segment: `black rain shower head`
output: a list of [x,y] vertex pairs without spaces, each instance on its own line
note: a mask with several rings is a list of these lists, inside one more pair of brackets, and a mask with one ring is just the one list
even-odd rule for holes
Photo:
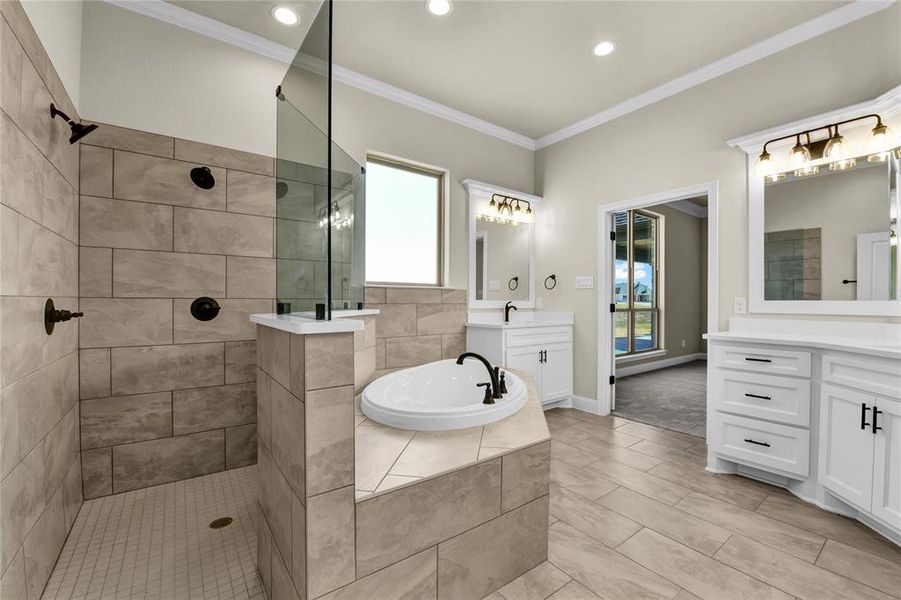
[[50,108],[51,118],[54,118],[58,115],[66,121],[72,131],[69,140],[69,144],[74,144],[99,127],[95,124],[86,125],[78,123],[71,119],[63,112],[56,107],[51,103]]
[[213,188],[215,184],[215,179],[209,167],[203,166],[193,168],[190,172],[190,177],[193,183],[202,189],[207,190]]

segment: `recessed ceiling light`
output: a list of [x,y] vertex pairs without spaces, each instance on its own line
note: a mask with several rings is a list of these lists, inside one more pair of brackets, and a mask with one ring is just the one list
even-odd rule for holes
[[278,22],[284,25],[293,26],[299,22],[299,18],[296,12],[291,8],[284,6],[276,6],[271,11],[272,17]]
[[606,56],[610,54],[615,50],[616,46],[613,42],[609,41],[602,41],[595,45],[593,49],[593,54],[597,56]]
[[432,14],[438,16],[443,16],[449,13],[452,8],[451,0],[427,0],[426,4],[427,6],[427,10]]

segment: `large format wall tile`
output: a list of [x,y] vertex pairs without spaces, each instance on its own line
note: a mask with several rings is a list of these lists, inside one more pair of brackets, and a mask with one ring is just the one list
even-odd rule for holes
[[80,149],[81,154],[80,161],[80,194],[99,197],[112,197],[113,164],[113,153],[112,149],[81,144]]
[[173,392],[172,422],[173,434],[177,435],[254,423],[256,419],[256,383],[209,387]]
[[272,456],[266,449],[261,447],[258,456],[258,488],[259,500],[265,519],[273,536],[273,540],[283,556],[290,561],[292,554],[291,536],[292,530],[292,490],[276,464]]
[[86,450],[81,452],[83,487],[84,485],[84,498],[89,499],[112,494],[112,448],[102,448],[94,450]]
[[217,211],[182,208],[176,208],[174,218],[175,227],[174,240],[174,247],[177,252],[192,252],[214,254],[227,254],[254,257],[272,257],[274,247],[272,219],[270,218]]
[[26,218],[20,217],[18,228],[18,246],[17,250],[19,266],[18,280],[19,294],[29,296],[77,296],[78,247],[72,242]]
[[421,305],[417,307],[417,333],[421,335],[432,334],[455,334],[464,329],[467,314],[465,305],[457,304],[439,304],[437,305]]
[[225,469],[231,469],[251,465],[257,463],[257,428],[255,423],[241,426],[225,428]]
[[190,314],[191,300],[174,300],[174,343],[252,340],[255,336],[255,324],[249,320],[249,315],[255,313],[270,313],[272,309],[272,301],[268,299],[237,300],[235,299],[219,300],[220,310],[216,318],[210,321],[199,321]]
[[[16,348],[16,352],[0,352],[0,388],[77,350],[77,323],[63,323],[58,325],[52,336],[47,336],[44,330],[45,297],[0,297],[0,326],[3,332],[4,344]],[[77,298],[60,297],[55,299],[57,307],[68,308],[76,308]]]
[[81,219],[80,238],[82,246],[113,247],[117,248],[155,250],[172,250],[173,238],[173,207],[156,204],[118,200],[82,195],[80,214]]
[[500,514],[501,470],[501,459],[494,459],[422,483],[368,499],[357,504],[357,576],[363,576],[496,517]]
[[87,400],[81,401],[81,447],[87,449],[160,438],[173,435],[173,421],[172,398],[170,391],[129,396]]
[[224,430],[212,431],[116,446],[113,447],[113,492],[118,493],[224,470]]
[[77,191],[59,172],[49,161],[44,161],[43,190],[43,225],[63,237],[77,244],[79,240],[78,226],[79,220],[79,204]]
[[238,171],[229,170],[227,174],[227,211],[232,212],[250,214],[271,217],[276,217],[276,183],[273,177],[260,175]]
[[85,399],[105,397],[110,396],[110,351],[107,347],[98,349],[84,349],[79,352],[80,392],[80,398]]
[[366,598],[401,598],[409,600],[433,600],[437,594],[437,566],[436,547],[432,547],[375,573],[360,579],[323,597],[322,600],[354,600]]
[[307,521],[306,531],[307,537],[307,583],[310,597],[315,598],[349,583],[355,579],[354,490],[352,485],[328,493],[308,498],[306,507]]
[[0,516],[0,572],[7,568],[45,507],[44,469],[42,449],[39,447],[32,450],[0,484],[0,501],[3,507]]
[[43,212],[43,166],[45,159],[27,137],[5,114],[0,113],[0,200],[5,205],[38,222],[42,222]]
[[208,190],[197,187],[190,178],[190,171],[194,168],[202,165],[116,150],[114,154],[114,196],[119,199],[158,203],[179,206],[225,210],[226,206],[226,171],[216,167],[210,167],[212,174],[219,184]]
[[290,380],[289,375],[291,362],[290,357],[290,341],[291,335],[287,332],[264,326],[257,325],[257,366],[286,388],[290,387]]
[[89,136],[85,141],[89,144],[119,150],[168,158],[173,158],[173,138],[165,136],[110,125],[103,124]]
[[5,206],[0,205],[0,295],[5,296],[17,295],[18,291],[18,214]]
[[386,340],[386,368],[395,368],[418,365],[439,360],[441,356],[441,335],[426,335],[401,338],[390,338]]
[[392,287],[386,288],[386,302],[393,304],[423,304],[427,303],[434,304],[442,303],[442,290],[437,288]]
[[214,165],[222,167],[265,175],[274,176],[274,159],[269,157],[182,139],[175,139],[175,158],[188,161]]
[[172,300],[162,299],[82,298],[80,308],[86,315],[79,320],[80,346],[84,348],[104,348],[114,346],[134,346],[172,343]]
[[79,449],[79,406],[73,406],[50,431],[44,439],[43,449],[45,496],[50,497],[61,485],[70,465],[78,457]]
[[354,377],[353,368],[353,351],[354,345],[352,333],[339,333],[304,336],[304,350],[305,390],[311,390],[353,384]]
[[207,343],[179,345],[126,348],[112,348],[111,353],[111,392],[117,395],[134,394],[146,392],[174,390],[215,385],[221,385],[224,381],[224,349],[222,343]]
[[304,401],[306,430],[306,459],[307,495],[315,495],[354,483],[354,395],[352,385],[306,392]]
[[276,260],[269,258],[257,258],[231,256],[227,258],[227,296],[231,298],[274,298],[276,294]]
[[256,341],[250,340],[251,341],[225,342],[225,384],[252,382],[256,380]]
[[63,506],[62,490],[57,490],[49,500],[46,508],[26,539],[23,547],[24,553],[27,594],[28,598],[40,598],[56,562],[57,556],[65,541],[68,531],[65,524],[65,516]]
[[492,591],[511,581],[547,559],[548,537],[548,497],[544,496],[445,542],[438,545],[438,598],[449,600],[479,600]]
[[403,336],[411,336],[416,335],[416,312],[417,308],[415,304],[404,304],[400,305],[378,305],[373,307],[380,310],[377,320],[376,334],[378,338],[396,337]]
[[21,75],[23,50],[9,26],[4,19],[0,19],[0,108],[13,119],[18,119],[21,97]]
[[195,298],[201,296],[223,297],[225,293],[225,256],[130,250],[113,250],[113,294],[119,297],[154,297]]
[[291,487],[298,496],[305,497],[305,409],[304,404],[274,380],[270,380],[270,388],[271,448],[273,459],[286,478]]
[[550,458],[550,441],[502,456],[502,511],[505,512],[548,493]]
[[97,248],[79,247],[79,294],[80,298],[99,297],[112,297],[112,248]]
[[306,545],[307,540],[306,531],[306,509],[301,499],[292,494],[291,520],[292,558],[290,567],[291,577],[297,590],[300,590],[301,597],[306,597],[306,556],[307,552]]

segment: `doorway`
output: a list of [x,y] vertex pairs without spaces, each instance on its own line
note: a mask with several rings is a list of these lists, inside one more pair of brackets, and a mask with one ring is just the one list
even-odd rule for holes
[[633,420],[698,436],[706,434],[706,344],[701,334],[717,330],[717,182],[707,183],[641,197],[599,207],[599,225],[600,291],[599,295],[598,359],[599,413],[612,413]]

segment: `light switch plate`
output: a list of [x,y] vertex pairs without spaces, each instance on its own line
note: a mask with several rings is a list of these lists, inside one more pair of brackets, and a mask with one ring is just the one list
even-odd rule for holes
[[733,302],[733,314],[746,314],[747,312],[746,298],[742,297],[734,297]]
[[593,276],[577,276],[575,279],[575,289],[589,289],[593,288]]

